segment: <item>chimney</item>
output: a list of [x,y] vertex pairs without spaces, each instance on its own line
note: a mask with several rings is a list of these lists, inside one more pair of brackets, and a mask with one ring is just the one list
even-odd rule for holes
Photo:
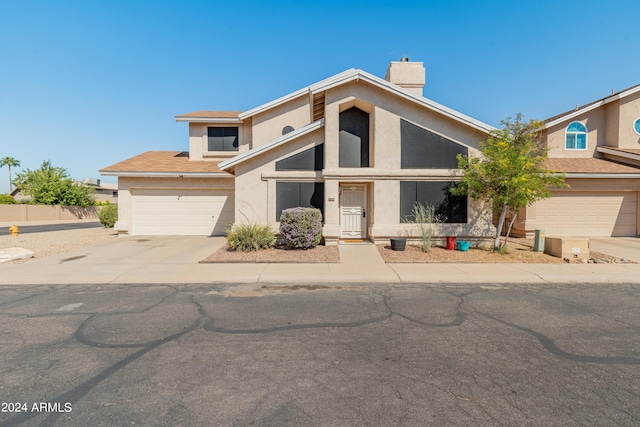
[[385,80],[411,91],[423,97],[423,90],[426,78],[426,73],[422,62],[409,62],[408,57],[404,57],[398,62],[392,61],[389,66],[386,73]]

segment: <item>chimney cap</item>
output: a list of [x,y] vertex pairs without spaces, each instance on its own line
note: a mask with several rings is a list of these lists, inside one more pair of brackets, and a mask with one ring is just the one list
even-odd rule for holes
[[400,61],[401,62],[409,62],[409,58],[407,56],[403,56]]

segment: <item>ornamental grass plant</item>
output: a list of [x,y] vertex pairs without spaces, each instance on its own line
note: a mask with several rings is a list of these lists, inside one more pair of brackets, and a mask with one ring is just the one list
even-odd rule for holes
[[233,251],[244,252],[256,251],[264,249],[268,249],[275,246],[276,236],[270,225],[262,224],[248,223],[250,224],[233,224],[227,231],[227,247]]

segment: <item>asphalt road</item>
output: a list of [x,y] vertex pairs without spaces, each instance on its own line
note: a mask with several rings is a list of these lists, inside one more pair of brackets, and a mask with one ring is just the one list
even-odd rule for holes
[[19,230],[20,234],[54,231],[71,230],[79,229],[96,228],[103,228],[102,224],[98,221],[82,221],[84,222],[62,223],[53,223],[47,224],[19,226]]
[[252,285],[43,286],[3,287],[0,291],[0,398],[0,425],[190,425],[271,426],[302,425],[639,425],[640,413],[640,285],[448,285],[266,286]]

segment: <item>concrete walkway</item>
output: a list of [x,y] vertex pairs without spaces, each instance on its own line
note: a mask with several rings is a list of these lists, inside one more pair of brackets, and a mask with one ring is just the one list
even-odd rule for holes
[[139,284],[150,283],[296,283],[304,284],[319,283],[345,284],[352,283],[484,283],[500,284],[535,283],[640,283],[640,264],[472,264],[456,263],[404,264],[386,264],[374,256],[375,247],[371,245],[340,245],[342,263],[276,264],[201,264],[197,263],[224,245],[224,239],[193,236],[132,236],[119,238],[106,244],[87,247],[49,257],[16,264],[0,264],[0,285],[29,284],[92,284],[115,283]]

